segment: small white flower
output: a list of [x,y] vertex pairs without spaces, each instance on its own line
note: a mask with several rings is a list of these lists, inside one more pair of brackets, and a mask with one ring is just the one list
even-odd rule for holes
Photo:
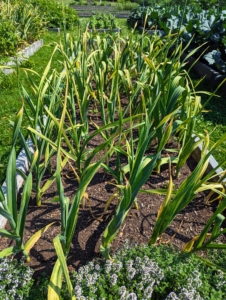
[[133,262],[134,264],[133,260],[128,260],[126,263],[126,265],[128,268],[133,266]]
[[95,270],[100,271],[101,268],[99,264],[96,264],[95,266]]
[[139,282],[137,286],[139,290],[143,290],[144,286],[142,282]]
[[136,269],[132,267],[128,267],[130,268],[127,268],[127,272],[128,272],[129,279],[133,279],[136,273]]
[[109,278],[111,279],[111,283],[112,285],[116,285],[118,277],[116,274],[114,274]]
[[115,262],[112,267],[114,271],[115,272],[119,272],[122,268],[123,267],[122,262],[118,261],[120,262]]
[[121,286],[119,289],[119,295],[122,295],[120,296],[125,297],[127,291],[125,286]]
[[165,300],[180,300],[180,298],[178,298],[176,294],[173,292],[171,292],[167,297]]
[[77,274],[76,279],[79,283],[82,281],[83,277],[81,274]]
[[153,288],[150,286],[148,287],[144,290],[144,296],[148,298],[151,298],[153,292]]
[[75,293],[77,297],[81,296],[82,292],[82,290],[80,286],[78,285],[76,285],[74,289]]
[[126,299],[131,300],[137,300],[137,295],[134,293],[129,293],[126,298]]

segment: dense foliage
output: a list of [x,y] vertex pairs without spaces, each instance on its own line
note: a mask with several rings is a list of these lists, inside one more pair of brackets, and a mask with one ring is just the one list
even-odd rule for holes
[[109,260],[105,261],[99,259],[89,263],[85,266],[80,268],[78,272],[74,272],[72,281],[77,299],[128,299],[162,299],[176,299],[174,300],[185,299],[195,300],[202,299],[224,299],[226,296],[226,288],[225,284],[226,278],[226,274],[219,270],[208,267],[194,255],[188,256],[165,246],[156,246],[148,247],[144,245],[131,247],[126,243],[124,248],[119,250],[113,257],[114,261]]
[[225,65],[226,57],[225,53],[226,35],[226,10],[220,11],[218,9],[212,8],[208,10],[203,10],[196,6],[189,6],[185,7],[179,6],[159,6],[144,7],[139,7],[133,10],[128,20],[129,24],[133,26],[135,25],[144,27],[147,29],[159,29],[163,30],[167,33],[180,33],[180,40],[185,44],[189,44],[187,50],[191,51],[202,45],[204,46],[195,53],[198,57],[206,48],[206,54],[202,57],[211,65],[215,65],[222,73],[226,73],[226,63]]
[[0,299],[9,300],[16,300],[14,299],[20,300],[24,299],[29,295],[30,289],[34,282],[32,278],[33,270],[25,265],[23,261],[17,261],[16,259],[6,258],[0,258]]
[[50,1],[46,0],[30,0],[34,7],[37,7],[39,11],[39,14],[44,17],[48,25],[48,27],[60,27],[62,28],[65,23],[66,29],[67,29],[71,28],[77,24],[78,20],[78,15],[76,11],[68,6],[59,3],[54,0]]
[[89,20],[88,27],[91,29],[113,29],[117,27],[117,24],[115,16],[109,13],[98,13],[92,15]]
[[[25,241],[24,233],[29,201],[32,190],[36,193],[37,206],[42,205],[42,196],[52,184],[56,183],[58,195],[53,201],[59,202],[61,211],[61,233],[54,238],[53,242],[57,257],[52,273],[48,290],[48,299],[59,299],[62,277],[64,275],[71,299],[75,299],[74,291],[66,264],[76,227],[81,204],[88,195],[88,188],[93,177],[99,172],[106,172],[115,186],[115,192],[106,200],[103,216],[115,197],[118,205],[103,233],[100,251],[104,257],[110,259],[110,247],[132,206],[137,204],[138,193],[158,193],[161,197],[161,203],[149,241],[149,246],[154,245],[178,214],[186,208],[200,192],[217,192],[222,200],[199,234],[194,236],[183,248],[183,252],[190,254],[207,248],[226,248],[215,241],[226,232],[222,226],[225,218],[222,213],[226,207],[226,197],[223,183],[214,181],[214,170],[206,173],[210,154],[226,140],[224,135],[210,148],[208,133],[202,134],[196,133],[200,139],[195,141],[194,130],[196,121],[203,109],[199,95],[195,90],[181,60],[184,50],[176,38],[169,35],[164,39],[155,36],[135,35],[133,31],[125,39],[118,35],[100,35],[81,31],[80,36],[75,38],[69,34],[65,34],[65,44],[56,44],[53,53],[58,52],[62,71],[50,70],[51,59],[38,83],[33,83],[31,92],[22,87],[23,98],[27,106],[22,106],[15,120],[12,144],[6,175],[7,181],[6,198],[0,188],[1,214],[8,219],[10,230],[0,229],[0,234],[15,241],[15,247],[9,247],[0,252],[0,257],[22,252],[28,261],[31,249],[46,230],[53,225],[52,221]],[[21,201],[17,202],[16,181],[16,143],[19,138],[23,144],[31,167],[28,174],[22,174],[25,180]],[[200,160],[196,167],[184,181],[175,187],[173,176],[178,177],[187,159],[198,145],[203,146]],[[143,186],[154,172],[160,173],[161,165],[169,164],[169,182],[165,189],[151,190],[143,190]],[[62,178],[62,170],[68,165],[73,167],[74,175],[78,183],[71,200],[65,196]],[[24,111],[27,115],[29,125],[27,129],[35,150],[32,154],[28,149],[21,127]],[[94,120],[90,121],[87,112],[94,108],[99,112],[99,124]],[[173,140],[180,142],[180,149],[176,148],[168,150],[168,143]],[[52,175],[42,186],[42,180],[47,170]],[[97,146],[93,146],[92,141],[97,138],[101,141]],[[53,155],[57,166],[52,168]],[[178,47],[172,52],[174,44],[178,42]],[[126,101],[121,105],[122,96]],[[222,161],[217,168],[226,162]]]
[[0,54],[6,55],[6,56],[10,55],[15,54],[16,50],[18,46],[19,38],[17,34],[15,26],[9,21],[3,20],[5,21],[2,20],[0,24]]
[[[209,133],[201,134],[195,131],[195,124],[203,109],[200,98],[194,87],[181,59],[184,50],[182,46],[190,37],[186,28],[181,36],[181,44],[177,37],[170,35],[171,30],[178,31],[181,27],[173,14],[161,27],[170,34],[163,39],[157,36],[135,35],[133,31],[124,39],[119,35],[98,35],[87,32],[81,32],[78,38],[65,33],[64,43],[56,44],[50,60],[38,83],[30,80],[32,91],[21,86],[23,104],[15,119],[13,136],[6,175],[7,179],[6,198],[0,188],[1,213],[8,221],[8,229],[0,229],[0,235],[13,240],[15,247],[8,247],[0,252],[0,257],[13,255],[21,251],[29,262],[31,249],[42,235],[53,223],[51,219],[48,224],[26,240],[25,235],[26,219],[30,197],[33,189],[36,196],[37,207],[42,205],[42,197],[49,187],[56,182],[58,194],[52,201],[60,203],[61,215],[60,234],[55,237],[53,241],[57,257],[52,273],[48,290],[49,299],[59,299],[63,274],[70,299],[75,299],[75,294],[83,300],[81,293],[94,298],[97,291],[99,297],[104,297],[110,293],[108,289],[111,285],[112,299],[128,297],[134,299],[142,297],[149,298],[153,295],[170,299],[189,295],[195,299],[210,297],[217,298],[225,297],[224,274],[217,269],[224,269],[220,265],[209,271],[193,256],[194,252],[211,248],[226,248],[225,244],[218,244],[218,238],[226,232],[223,213],[226,207],[225,187],[223,181],[215,182],[214,171],[206,172],[211,153],[225,141],[225,135],[210,147]],[[114,182],[115,190],[109,199],[105,199],[103,217],[114,197],[117,203],[116,208],[103,233],[100,251],[108,260],[97,265],[90,263],[71,279],[66,264],[76,227],[81,204],[89,195],[89,185],[93,177],[100,171],[107,173],[110,182]],[[182,259],[176,255],[150,248],[154,245],[174,219],[187,207],[200,192],[218,193],[220,201],[215,211],[203,227],[201,232],[184,245]],[[148,194],[157,192],[162,200],[148,244],[143,250],[137,248],[124,250],[112,262],[110,254],[110,247],[132,206],[137,205],[139,192]],[[16,189],[16,143],[20,139],[24,147],[30,164],[30,171],[23,175],[25,181],[20,202]],[[159,173],[162,165],[169,165],[169,181],[164,189],[154,190],[142,190],[152,173]],[[178,177],[183,166],[195,148],[202,145],[200,161],[187,178],[180,184],[174,185],[174,176]],[[61,171],[67,166],[72,167],[77,184],[73,191],[71,200],[65,196]],[[28,119],[28,129],[30,138],[34,146],[34,154],[28,150],[21,124],[25,113]],[[50,70],[51,60],[56,52],[63,71]],[[95,109],[99,114],[99,123],[89,119],[87,112]],[[168,149],[168,143],[173,140],[180,143],[180,148]],[[43,185],[42,180],[47,172],[52,175]],[[91,142],[99,137],[100,144],[93,146]],[[210,40],[213,33],[204,30],[203,38],[209,34]],[[56,166],[51,166],[55,155]],[[188,24],[193,25],[191,14]],[[93,273],[99,268],[100,276]],[[198,135],[199,141],[195,140],[194,133]],[[138,250],[141,254],[140,260],[137,254]],[[155,261],[150,257],[155,254]],[[222,161],[217,168],[226,162]],[[211,285],[207,279],[211,278]],[[118,267],[120,272],[114,270]]]
[[17,53],[18,47],[22,47],[38,39],[46,27],[62,27],[64,23],[67,29],[77,24],[78,16],[75,10],[57,2],[53,1],[40,0],[36,1],[24,1],[16,0],[14,1],[0,1],[0,55],[8,56]]
[[[161,300],[166,299],[172,299],[177,300],[186,299],[193,300],[204,299],[206,300],[225,299],[226,295],[226,288],[225,284],[226,278],[226,274],[219,270],[208,266],[194,255],[189,256],[174,249],[163,245],[148,247],[145,245],[131,245],[125,241],[124,247],[118,250],[113,257],[114,261],[100,259],[96,259],[79,268],[77,272],[73,270],[70,275],[73,288],[77,299],[85,300],[88,299],[104,299],[108,300],[127,299],[157,299]],[[41,300],[46,299],[47,295],[48,278],[44,276],[38,280],[38,283],[30,289],[29,300],[33,296],[37,300]],[[225,250],[222,254],[217,251],[210,251],[207,256],[214,256],[215,261],[223,267],[226,267]],[[70,298],[66,289],[66,283],[64,280],[61,296],[61,300],[68,300]]]
[[46,23],[43,18],[39,13],[32,5],[17,1],[13,3],[0,1],[0,38],[1,39],[0,44],[0,55],[10,55],[15,54],[19,46],[25,44],[30,43],[39,38],[41,34]]

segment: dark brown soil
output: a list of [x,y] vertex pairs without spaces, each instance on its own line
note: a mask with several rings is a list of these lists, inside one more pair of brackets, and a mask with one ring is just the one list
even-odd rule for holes
[[[101,241],[101,236],[105,229],[115,210],[117,203],[117,198],[112,202],[105,215],[102,215],[107,199],[117,190],[111,183],[111,176],[107,175],[100,169],[91,182],[87,190],[89,200],[84,203],[84,207],[81,205],[77,226],[71,247],[68,262],[69,270],[76,269],[88,261],[99,255],[99,248]],[[36,278],[44,272],[50,275],[56,258],[55,252],[52,241],[55,236],[60,233],[60,213],[59,204],[49,202],[57,195],[56,186],[54,183],[43,197],[41,207],[37,207],[35,201],[35,194],[32,195],[28,213],[25,234],[25,240],[29,239],[35,232],[51,222],[56,222],[48,230],[31,250],[31,260],[29,264],[35,271],[34,276]],[[164,198],[163,196],[139,193],[137,198],[139,209],[134,208],[133,206],[112,245],[113,252],[118,247],[123,245],[126,239],[131,239],[139,244],[148,242],[151,236],[158,209]],[[161,237],[158,243],[170,243],[181,249],[183,245],[196,235],[200,233],[203,227],[212,214],[214,207],[204,203],[205,194],[199,194],[190,205],[179,214]],[[142,189],[166,188],[169,178],[169,171],[167,167],[162,167],[161,174],[152,174]],[[78,185],[72,171],[67,167],[62,173],[62,178],[65,190],[65,195],[73,199]],[[187,163],[182,169],[179,179],[174,178],[174,183],[177,187],[191,172],[195,166],[193,159],[189,159]],[[3,249],[12,244],[7,238],[1,238],[0,248]],[[48,176],[47,174],[44,179],[47,180]],[[98,143],[97,139],[94,143]]]
[[[112,183],[112,177],[100,169],[95,175],[87,189],[88,199],[81,204],[77,225],[68,259],[68,266],[70,270],[78,268],[99,255],[99,249],[102,235],[114,212],[118,203],[117,198],[113,201],[104,215],[103,214],[104,208],[107,201],[112,194],[116,192],[116,188]],[[26,223],[26,227],[24,236],[25,242],[36,232],[51,222],[55,222],[43,235],[31,250],[30,254],[31,258],[29,265],[35,271],[34,278],[36,278],[44,272],[50,275],[56,259],[56,255],[52,241],[55,236],[60,233],[60,208],[59,203],[50,202],[57,194],[56,182],[43,195],[41,208],[36,206],[35,193],[33,193],[30,200]],[[151,236],[157,213],[164,197],[160,195],[139,193],[137,197],[138,211],[133,205],[111,247],[112,251],[123,245],[126,239],[131,240],[140,244],[148,242]],[[173,221],[158,241],[158,243],[170,243],[180,249],[191,239],[195,236],[199,234],[212,214],[217,204],[214,201],[212,205],[205,204],[205,193],[200,193]],[[143,187],[143,189],[163,189],[167,187],[169,179],[169,170],[167,166],[162,166],[160,175],[154,172]],[[72,200],[76,193],[78,183],[70,166],[67,165],[61,174],[65,195]],[[176,188],[189,176],[196,165],[195,161],[190,157],[186,164],[181,170],[179,178],[172,178]],[[13,245],[13,242],[6,238],[1,238],[0,246],[0,250]],[[100,135],[93,138],[88,146],[94,148],[102,142]],[[100,113],[87,115],[97,124],[101,126]],[[171,141],[166,148],[178,148],[179,146],[175,141]],[[46,174],[43,180],[42,185],[47,181],[51,174]],[[56,163],[54,156],[52,159],[52,168],[55,169]],[[114,165],[114,158],[112,158],[109,165]],[[94,131],[94,126],[90,125],[90,132]],[[126,103],[126,99],[122,99],[122,106]],[[225,242],[225,237],[221,237],[221,242]],[[8,225],[6,229],[10,229]]]

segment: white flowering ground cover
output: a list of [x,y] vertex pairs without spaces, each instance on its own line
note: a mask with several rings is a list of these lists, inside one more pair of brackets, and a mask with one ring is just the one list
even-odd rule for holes
[[0,299],[9,300],[17,300],[24,299],[28,297],[29,291],[33,283],[32,277],[33,273],[32,269],[24,265],[23,261],[19,262],[17,260],[13,260],[8,257],[0,259]]
[[[226,299],[226,274],[219,270],[209,267],[194,255],[188,256],[163,245],[155,247],[141,246],[136,245],[131,248],[127,242],[125,247],[117,252],[113,257],[113,261],[101,259],[97,259],[80,268],[77,272],[71,272],[71,278],[75,294],[77,300],[108,300],[119,299],[124,300],[128,299],[135,300],[158,299],[164,299],[166,300],[173,299],[177,300]],[[22,261],[13,260],[9,258],[4,258],[0,260],[0,299],[8,300],[33,299],[40,300],[47,299],[47,292],[48,278],[35,282],[32,278],[33,270],[25,265]],[[219,256],[215,249],[211,255],[216,258],[216,262],[220,265],[225,268],[226,264],[225,255]],[[66,300],[70,299],[65,282],[63,283],[61,299]]]
[[208,267],[195,256],[190,257],[163,246],[158,247],[138,246],[131,248],[127,243],[125,248],[118,251],[114,257],[114,261],[108,260],[98,260],[90,262],[85,266],[81,267],[77,272],[73,273],[74,288],[76,299],[83,300],[100,299],[104,300],[119,299],[123,300],[128,299],[134,300],[159,299],[195,300],[208,299],[225,299],[226,295],[226,275],[221,271]]

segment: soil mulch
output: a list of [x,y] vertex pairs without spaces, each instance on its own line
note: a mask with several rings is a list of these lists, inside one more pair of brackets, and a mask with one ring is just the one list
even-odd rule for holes
[[[95,175],[87,188],[88,200],[87,199],[81,203],[77,225],[68,258],[68,266],[69,270],[77,269],[95,257],[100,256],[99,250],[101,242],[102,235],[109,222],[114,214],[118,202],[117,198],[113,200],[105,214],[103,215],[104,208],[107,201],[117,190],[113,183],[113,177],[102,170],[104,169],[100,169]],[[34,278],[38,278],[42,273],[51,274],[56,259],[56,255],[53,243],[53,238],[60,233],[60,208],[59,203],[50,201],[58,194],[55,181],[43,196],[41,208],[36,206],[35,192],[32,194],[29,205],[24,236],[25,242],[36,232],[51,222],[55,222],[43,235],[31,250],[30,255],[31,259],[28,265],[34,269]],[[150,240],[159,208],[165,197],[160,195],[139,193],[137,197],[138,209],[134,206],[131,209],[112,244],[111,248],[113,252],[124,244],[126,239],[139,244],[146,243]],[[211,205],[205,204],[205,193],[200,193],[173,221],[158,241],[160,243],[173,244],[176,248],[181,249],[191,239],[200,233],[212,214],[218,204],[214,201]],[[169,173],[168,164],[161,167],[160,175],[154,171],[142,188],[144,189],[166,189],[169,181]],[[76,193],[78,186],[76,178],[69,165],[67,165],[61,174],[65,195],[72,200]],[[173,177],[173,181],[176,188],[189,176],[196,166],[196,162],[190,157],[187,162],[183,167],[178,178]],[[13,245],[12,241],[6,238],[1,237],[0,244],[0,250]],[[102,142],[101,136],[96,136],[90,142],[88,147],[94,148]],[[88,117],[101,127],[100,114],[88,114]],[[171,140],[166,148],[179,148],[178,142]],[[51,174],[46,174],[43,179],[42,186],[51,176]],[[54,170],[56,166],[56,158],[52,157],[52,169]],[[112,157],[109,163],[112,167],[115,165],[114,157]],[[226,237],[222,236],[220,240],[223,244],[226,242]],[[126,105],[126,99],[122,98],[122,105]],[[93,125],[90,125],[90,133],[94,130]],[[154,150],[154,145],[153,143],[150,151]],[[5,229],[10,229],[8,223]]]
[[[87,200],[81,204],[77,225],[68,260],[68,266],[70,270],[78,268],[99,255],[99,249],[101,241],[101,237],[117,206],[117,198],[113,201],[104,215],[103,214],[104,206],[109,198],[116,190],[115,186],[111,184],[112,178],[109,174],[105,174],[101,168],[93,178],[87,190],[89,200]],[[42,199],[42,207],[37,207],[35,201],[35,194],[32,194],[26,221],[25,240],[29,239],[35,232],[51,222],[56,222],[46,232],[31,250],[31,260],[29,264],[35,272],[33,277],[36,278],[44,272],[50,275],[56,258],[54,247],[52,241],[55,236],[60,233],[60,212],[59,203],[49,202],[57,195],[56,184],[54,183],[45,194]],[[138,210],[134,206],[126,218],[117,236],[112,244],[112,251],[123,245],[126,239],[139,243],[147,243],[150,239],[155,222],[158,210],[165,196],[150,194],[145,194],[139,193],[137,198]],[[205,204],[205,194],[201,193],[193,200],[191,204],[178,215],[158,241],[160,243],[170,243],[180,249],[192,238],[200,233],[206,223],[212,214],[216,204],[210,205]],[[161,168],[161,174],[153,173],[142,189],[161,189],[167,187],[169,178],[169,171],[167,166]],[[66,167],[62,174],[62,179],[66,195],[72,200],[76,192],[78,184],[74,175],[70,168]],[[190,158],[182,169],[178,179],[174,178],[174,183],[177,188],[183,180],[185,180],[194,168],[196,164],[194,160]],[[0,249],[11,246],[12,242],[5,238],[1,238]],[[98,145],[99,141],[97,137],[92,143],[92,146]],[[47,174],[44,179],[43,183],[51,176]],[[168,147],[175,147],[175,145],[168,145]],[[221,241],[226,242],[223,236]],[[114,164],[114,160],[109,163]]]

